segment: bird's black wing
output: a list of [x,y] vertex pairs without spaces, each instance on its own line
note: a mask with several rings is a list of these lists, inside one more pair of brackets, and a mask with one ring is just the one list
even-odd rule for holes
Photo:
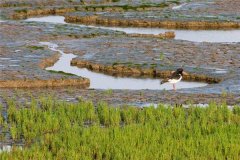
[[171,79],[179,79],[180,78],[180,74],[179,74],[176,72],[175,72],[168,78]]
[[168,82],[169,79],[179,79],[180,78],[179,73],[178,75],[176,71],[172,73],[170,77],[169,75],[169,77],[162,80],[161,83],[161,84],[165,84],[164,83]]

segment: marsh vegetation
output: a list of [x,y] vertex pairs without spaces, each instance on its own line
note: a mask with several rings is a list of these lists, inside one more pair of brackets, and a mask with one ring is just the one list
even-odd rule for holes
[[[175,158],[180,159],[239,159],[240,155],[240,107],[236,106],[231,110],[224,104],[218,105],[212,102],[208,107],[204,108],[194,107],[186,108],[161,105],[157,107],[139,108],[127,106],[117,107],[110,106],[102,102],[96,105],[91,102],[83,101],[76,103],[68,103],[63,101],[55,100],[49,96],[37,99],[32,99],[31,103],[19,104],[15,101],[11,99],[7,100],[7,118],[4,118],[3,113],[0,117],[2,143],[5,141],[6,134],[10,132],[13,147],[11,152],[4,152],[0,153],[1,159],[106,159],[171,159]],[[23,143],[23,150],[15,146],[19,143]]]

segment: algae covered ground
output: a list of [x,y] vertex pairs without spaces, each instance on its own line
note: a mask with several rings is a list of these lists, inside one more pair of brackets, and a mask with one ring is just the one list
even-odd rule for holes
[[1,141],[4,142],[7,135],[10,133],[12,144],[11,152],[0,152],[1,159],[240,159],[240,107],[236,106],[230,109],[224,104],[220,104],[210,103],[209,107],[203,108],[190,106],[187,108],[173,106],[159,105],[157,107],[139,108],[127,106],[117,107],[109,106],[105,103],[99,103],[95,106],[92,102],[82,101],[75,103],[69,103],[57,100],[50,97],[44,97],[37,99],[32,99],[31,103],[21,104],[10,98],[7,101],[7,109],[1,106],[2,114],[0,118],[1,129]]

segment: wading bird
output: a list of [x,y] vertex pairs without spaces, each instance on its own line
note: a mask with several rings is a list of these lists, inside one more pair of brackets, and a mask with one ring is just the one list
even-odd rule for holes
[[162,80],[161,83],[162,84],[169,82],[169,83],[173,84],[173,89],[176,90],[176,88],[175,84],[180,81],[181,81],[181,80],[183,77],[183,75],[189,75],[185,72],[184,72],[182,68],[178,68],[175,72],[172,73],[170,77],[167,78]]

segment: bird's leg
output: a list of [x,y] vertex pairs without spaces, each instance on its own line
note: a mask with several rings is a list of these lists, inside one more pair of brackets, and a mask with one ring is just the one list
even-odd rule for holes
[[176,91],[176,88],[174,83],[173,86],[174,91]]

